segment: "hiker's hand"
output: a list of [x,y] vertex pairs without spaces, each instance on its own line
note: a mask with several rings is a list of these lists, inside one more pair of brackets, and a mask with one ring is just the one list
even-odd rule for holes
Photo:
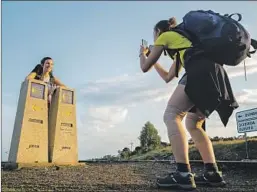
[[149,45],[149,48],[148,48],[150,52],[151,52],[154,47],[153,45]]
[[139,57],[142,55],[146,55],[147,51],[148,53],[148,48],[144,48],[144,46],[140,45]]

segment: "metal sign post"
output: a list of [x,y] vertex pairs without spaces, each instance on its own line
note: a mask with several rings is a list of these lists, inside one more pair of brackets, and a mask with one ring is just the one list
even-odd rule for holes
[[247,133],[245,132],[244,134],[245,140],[246,154],[246,159],[249,159],[248,144],[247,137]]
[[248,145],[247,138],[247,132],[252,132],[257,131],[257,108],[255,108],[251,109],[242,111],[236,113],[237,129],[238,133],[244,133],[246,148],[246,158],[249,159]]

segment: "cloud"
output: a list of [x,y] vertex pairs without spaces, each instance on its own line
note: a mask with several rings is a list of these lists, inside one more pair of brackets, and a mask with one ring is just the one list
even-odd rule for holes
[[81,159],[86,159],[105,156],[103,155],[110,154],[117,155],[117,151],[123,147],[129,145],[130,140],[137,138],[137,135],[127,129],[129,127],[128,118],[128,109],[124,107],[120,106],[108,105],[110,106],[90,106],[86,112],[82,112],[83,108],[81,106],[78,110],[79,117],[78,120],[78,129],[79,157]]
[[130,75],[124,75],[120,76],[110,79],[100,80],[93,82],[89,82],[83,85],[80,90],[81,98],[82,101],[89,103],[93,105],[115,105],[128,106],[135,105],[139,103],[151,101],[155,102],[159,102],[168,98],[175,87],[175,82],[168,84],[164,83],[164,81],[156,74],[145,74],[141,73],[143,74],[139,74],[128,76]]
[[[229,66],[225,66],[225,68],[227,72],[229,77],[232,78],[236,77],[243,76],[245,75],[244,62],[243,62],[236,66],[233,67]],[[246,75],[254,74],[257,73],[257,57],[255,56],[251,58],[247,58],[245,61]]]
[[257,89],[243,89],[243,90],[235,94],[238,102],[240,105],[249,106],[257,106]]
[[87,112],[82,116],[84,116],[82,122],[85,126],[86,124],[88,128],[87,130],[90,132],[93,130],[98,132],[103,131],[105,131],[107,129],[112,128],[121,123],[125,121],[126,118],[129,110],[123,107],[113,106],[105,106],[103,107],[90,107]]

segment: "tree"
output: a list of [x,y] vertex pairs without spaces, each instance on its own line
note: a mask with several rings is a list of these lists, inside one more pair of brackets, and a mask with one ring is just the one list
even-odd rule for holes
[[142,153],[141,152],[141,147],[140,146],[136,146],[134,150],[134,151],[131,152],[131,156],[134,155]]
[[139,153],[141,149],[141,148],[142,147],[139,146],[135,147],[136,154],[137,153]]
[[125,149],[124,147],[122,151],[119,151],[120,156],[122,159],[126,159],[129,158],[130,154],[131,156],[131,152],[129,148],[127,147],[125,147]]
[[156,128],[155,128],[153,124],[148,121],[144,126],[141,131],[139,138],[141,147],[143,151],[147,151],[149,150],[156,149],[159,145],[160,147],[161,138],[158,134],[158,132]]
[[109,161],[118,160],[118,157],[117,157],[113,155],[106,155],[102,157],[102,160],[108,160]]

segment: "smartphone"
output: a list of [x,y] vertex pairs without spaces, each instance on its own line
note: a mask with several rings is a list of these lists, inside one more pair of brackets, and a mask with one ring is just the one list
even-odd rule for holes
[[144,48],[148,48],[148,42],[146,40],[142,39],[142,45]]

